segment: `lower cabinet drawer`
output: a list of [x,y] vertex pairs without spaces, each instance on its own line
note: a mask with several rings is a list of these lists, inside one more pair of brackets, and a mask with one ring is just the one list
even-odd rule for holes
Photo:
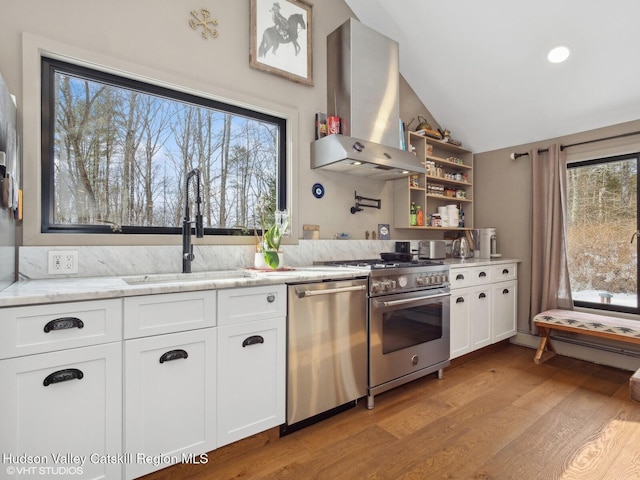
[[228,325],[273,318],[286,317],[287,297],[286,284],[241,288],[218,290],[218,325]]
[[122,299],[110,299],[105,300],[13,307],[0,309],[0,317],[2,321],[2,335],[0,335],[0,359],[48,352],[122,340]]
[[215,326],[216,322],[216,292],[212,290],[202,291],[185,292],[129,297],[124,298],[124,338],[126,339],[191,330]]
[[470,268],[451,268],[449,274],[450,288],[454,289],[467,287],[471,285],[473,280]]
[[510,263],[508,264],[504,264],[496,265],[492,267],[492,276],[493,282],[500,282],[504,281],[513,280],[517,278],[517,263]]
[[[187,459],[193,459],[216,448],[216,343],[217,333],[215,328],[204,329],[125,341],[125,450],[134,460],[125,465],[126,479],[133,479]],[[148,458],[159,458],[157,462],[140,460],[138,454]]]
[[[32,476],[24,474],[24,478],[122,479],[122,464],[101,462],[101,458],[116,455],[122,451],[122,342],[106,344],[10,359],[0,361],[0,426],[0,451],[4,455],[28,455],[47,459],[47,463],[27,464],[16,461],[3,462],[0,478],[22,478],[18,471],[11,477],[4,476],[7,467],[38,467]],[[85,459],[83,464],[68,461],[66,454]]]

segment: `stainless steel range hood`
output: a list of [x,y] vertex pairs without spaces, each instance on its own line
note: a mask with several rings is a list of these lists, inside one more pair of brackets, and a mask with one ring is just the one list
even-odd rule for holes
[[371,29],[354,19],[350,19],[327,36],[327,111],[336,113],[341,119],[341,135],[330,135],[311,143],[311,168],[319,168],[385,180],[393,179],[424,171],[424,167],[413,154],[400,148],[399,87],[399,50],[397,42]]
[[424,168],[413,154],[400,149],[388,147],[384,145],[355,138],[335,134],[324,137],[317,141],[313,142],[311,152],[311,162],[312,168],[321,168],[342,173],[383,180],[397,179],[412,174],[424,172]]

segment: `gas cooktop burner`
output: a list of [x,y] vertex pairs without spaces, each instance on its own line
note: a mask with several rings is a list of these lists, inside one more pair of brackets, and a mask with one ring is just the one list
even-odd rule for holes
[[449,266],[440,261],[421,259],[406,262],[390,261],[384,261],[380,259],[365,259],[361,260],[331,261],[324,263],[325,265],[360,268],[369,271],[369,296],[376,296],[435,289],[439,289],[448,294],[449,288]]
[[385,261],[381,259],[364,259],[360,260],[355,260],[333,261],[324,262],[325,265],[337,266],[354,267],[372,269],[405,268],[420,267],[435,265],[442,265],[443,262],[425,259],[404,262],[396,261]]

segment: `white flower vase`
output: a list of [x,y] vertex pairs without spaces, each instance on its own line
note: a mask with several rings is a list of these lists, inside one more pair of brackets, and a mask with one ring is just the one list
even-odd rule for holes
[[[254,255],[254,268],[260,270],[271,270],[272,268],[266,263],[263,252],[256,252]],[[278,252],[278,260],[279,258],[278,268],[282,268],[284,265],[284,252]]]

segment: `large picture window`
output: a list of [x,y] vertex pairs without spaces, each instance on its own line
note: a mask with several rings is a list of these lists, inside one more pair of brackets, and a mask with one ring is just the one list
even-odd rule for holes
[[567,199],[569,267],[572,296],[575,304],[580,306],[633,313],[639,313],[637,288],[638,280],[638,242],[635,234],[638,230],[638,184],[637,179],[639,154],[633,154],[567,164]]
[[205,234],[253,234],[254,227],[259,228],[258,202],[269,214],[287,208],[286,187],[286,120],[259,112],[166,88],[51,59],[42,58],[42,233],[179,233],[185,195],[185,175],[195,167],[201,171]]

